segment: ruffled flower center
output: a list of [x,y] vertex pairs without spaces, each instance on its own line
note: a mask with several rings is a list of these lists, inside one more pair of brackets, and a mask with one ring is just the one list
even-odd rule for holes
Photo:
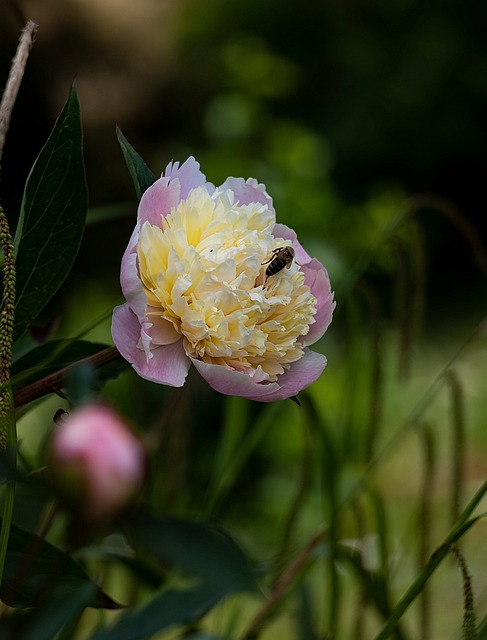
[[155,226],[146,221],[141,227],[137,249],[139,273],[147,298],[145,331],[151,348],[182,338],[187,355],[207,363],[220,365],[249,374],[256,382],[273,381],[304,354],[300,338],[307,334],[316,314],[316,300],[304,280],[304,275],[295,261],[282,268],[272,275],[265,274],[274,257],[274,250],[290,245],[289,241],[271,235],[276,221],[274,214],[266,205],[258,203],[238,205],[231,190],[210,192],[204,187],[197,187],[166,217],[161,217],[161,226]]

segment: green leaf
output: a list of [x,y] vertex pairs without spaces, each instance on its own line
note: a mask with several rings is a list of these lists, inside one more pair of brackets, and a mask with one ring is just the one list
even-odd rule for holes
[[116,563],[118,565],[122,565],[132,573],[134,581],[140,586],[145,585],[153,591],[160,589],[163,583],[163,573],[160,568],[147,561],[143,558],[134,556],[132,550],[129,552],[115,549],[102,545],[98,545],[95,547],[84,547],[81,558],[89,562],[96,561]]
[[457,522],[457,525],[447,537],[445,541],[432,555],[422,571],[416,578],[399,602],[396,604],[384,626],[374,640],[385,640],[390,637],[393,631],[396,630],[399,621],[405,612],[423,590],[426,583],[437,568],[450,551],[450,546],[458,540],[475,524],[481,519],[487,516],[487,514],[482,514],[469,520],[464,520],[465,514],[472,504],[472,500]]
[[85,606],[112,609],[121,608],[118,604],[109,597],[70,556],[37,536],[23,530],[12,523],[3,577],[0,590],[0,599],[10,607],[34,607],[42,603],[48,595],[55,589],[61,593],[69,591],[74,597],[77,591],[86,593],[88,588],[91,596]]
[[106,349],[108,345],[80,340],[58,340],[43,344],[30,351],[15,362],[12,368],[12,382],[13,390],[34,382],[46,376],[69,366],[76,362]]
[[206,582],[228,591],[255,589],[255,578],[247,558],[233,540],[225,534],[213,528],[196,523],[166,518],[160,518],[141,512],[133,513],[124,525],[124,529],[128,538],[135,548],[141,547],[164,567],[171,567],[200,578]]
[[314,615],[312,599],[309,589],[306,585],[301,585],[298,592],[299,598],[299,607],[298,614],[295,619],[296,621],[296,636],[300,640],[314,640],[318,637],[313,628],[313,623],[318,617]]
[[25,188],[18,227],[15,238],[17,279],[17,293],[15,339],[23,333],[29,321],[36,317],[58,289],[69,273],[79,248],[86,220],[87,196],[82,153],[82,133],[78,100],[73,87],[66,104],[46,144],[40,153],[29,175]]
[[152,637],[155,633],[174,625],[186,625],[194,622],[202,617],[220,600],[229,592],[225,589],[217,587],[213,584],[205,584],[185,590],[177,590],[169,589],[158,594],[153,598],[142,608],[132,613],[122,616],[114,627],[94,634],[90,640],[141,640]]
[[120,145],[128,168],[133,180],[138,201],[144,192],[155,182],[156,178],[138,153],[134,149],[127,140],[123,134],[118,124],[116,130],[118,140]]
[[91,606],[97,588],[95,583],[87,583],[70,585],[65,583],[44,594],[44,598],[35,608],[16,612],[0,620],[0,638],[22,638],[22,640],[50,640],[71,621],[75,622],[85,608]]
[[26,478],[19,470],[16,465],[16,460],[19,447],[17,442],[16,446],[0,450],[0,485],[9,483],[20,482],[27,482]]

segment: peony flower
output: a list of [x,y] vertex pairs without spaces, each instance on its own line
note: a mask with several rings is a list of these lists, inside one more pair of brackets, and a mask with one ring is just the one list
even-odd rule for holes
[[105,519],[114,515],[130,501],[141,487],[145,470],[145,453],[140,442],[116,413],[110,408],[100,405],[91,405],[77,409],[60,421],[52,435],[50,450],[51,474],[55,481],[57,489],[65,501],[86,519],[92,520]]
[[[326,366],[326,357],[307,348],[322,336],[331,322],[334,305],[328,274],[322,264],[308,255],[291,229],[276,222],[272,199],[255,179],[228,178],[219,189],[207,182],[195,159],[191,157],[182,164],[170,163],[162,176],[142,196],[138,210],[137,223],[122,260],[121,287],[127,302],[113,311],[112,336],[119,351],[143,378],[175,387],[182,386],[192,363],[207,382],[218,392],[266,402],[292,397],[316,380]],[[279,248],[294,248],[294,260],[279,263]]]

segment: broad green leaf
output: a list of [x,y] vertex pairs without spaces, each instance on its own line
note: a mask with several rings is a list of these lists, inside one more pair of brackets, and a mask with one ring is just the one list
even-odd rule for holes
[[17,360],[12,367],[12,385],[14,389],[27,385],[83,359],[107,349],[107,345],[79,340],[58,340],[49,342],[37,347]]
[[89,640],[141,640],[152,637],[157,632],[175,625],[185,625],[195,622],[208,612],[212,607],[228,593],[228,589],[205,583],[187,590],[177,590],[169,589],[158,594],[139,610],[122,616],[114,627],[94,634]]
[[145,585],[153,591],[161,588],[164,579],[164,575],[160,568],[147,561],[145,558],[134,556],[132,549],[130,552],[114,549],[101,544],[94,547],[85,547],[82,552],[82,558],[89,562],[94,560],[106,563],[107,561],[118,565],[122,565],[132,573],[134,579],[139,586]]
[[82,153],[82,132],[78,99],[73,87],[66,104],[56,123],[47,143],[41,151],[28,177],[24,192],[19,223],[15,237],[17,280],[17,293],[15,339],[23,333],[29,321],[36,317],[58,289],[69,273],[79,248],[86,220],[87,196]]
[[128,168],[133,180],[138,201],[144,192],[149,187],[155,182],[156,178],[138,153],[134,149],[127,140],[123,134],[119,126],[117,126],[116,131],[118,140],[120,145]]
[[84,609],[90,606],[96,594],[97,586],[93,583],[87,582],[83,584],[65,584],[45,592],[35,608],[20,610],[0,620],[0,638],[22,638],[22,640],[51,640],[70,622],[75,622]]
[[73,560],[70,556],[32,533],[27,532],[12,524],[10,534],[4,571],[0,592],[0,598],[6,604],[12,607],[34,607],[42,603],[48,593],[55,589],[68,590],[73,595],[78,591],[86,593],[88,588],[92,595],[85,606],[112,609],[121,607],[101,590],[78,563]]
[[171,567],[200,578],[206,582],[229,591],[255,589],[255,579],[247,558],[233,540],[225,534],[213,528],[196,523],[166,518],[160,518],[141,512],[133,513],[124,525],[124,529],[130,541],[136,549],[141,548],[164,567]]

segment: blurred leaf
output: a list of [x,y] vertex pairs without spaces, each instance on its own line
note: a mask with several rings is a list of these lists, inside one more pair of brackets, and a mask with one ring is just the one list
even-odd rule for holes
[[46,343],[30,351],[15,362],[12,368],[12,385],[14,389],[27,385],[83,359],[106,349],[108,345],[79,340],[59,340]]
[[111,599],[70,556],[37,536],[23,530],[12,524],[0,594],[1,600],[10,607],[30,607],[38,605],[43,602],[53,589],[59,590],[62,598],[62,592],[70,593],[74,600],[77,591],[81,595],[90,589],[91,597],[85,606],[97,608],[117,609],[121,606]]
[[[221,446],[224,447],[224,451],[219,451],[217,456],[218,464],[227,463],[219,478],[213,476],[210,488],[210,493],[206,512],[207,516],[213,515],[217,509],[225,499],[236,482],[239,475],[253,452],[264,436],[270,425],[275,424],[281,411],[285,410],[285,404],[276,402],[267,405],[260,411],[259,415],[236,447],[236,438],[242,427],[237,425],[235,430],[231,429],[224,434]],[[230,446],[234,449],[231,456]],[[246,420],[244,412],[242,420]]]
[[29,321],[36,317],[64,281],[70,270],[79,249],[86,219],[87,197],[82,151],[82,133],[78,99],[73,87],[66,104],[46,144],[40,153],[29,174],[25,188],[18,227],[15,238],[17,278],[17,290],[15,339],[23,333]]
[[313,605],[311,595],[307,586],[303,584],[299,589],[299,610],[296,617],[297,629],[299,636],[299,640],[316,640],[318,636],[313,632],[313,620],[318,618],[313,615]]
[[134,216],[134,210],[133,203],[126,202],[110,205],[104,205],[88,209],[86,224],[88,225],[102,223],[108,221],[117,220]]
[[159,518],[146,513],[138,512],[131,515],[124,526],[125,533],[135,548],[141,547],[166,568],[174,568],[203,579],[209,584],[227,591],[255,589],[255,579],[247,558],[233,540],[225,534],[217,530],[201,524],[166,518]]
[[128,168],[133,180],[138,200],[139,200],[144,192],[155,182],[156,178],[139,154],[134,149],[127,140],[123,134],[118,124],[116,130],[118,140],[120,145]]
[[75,621],[85,608],[91,606],[98,588],[94,583],[86,582],[82,584],[70,584],[66,583],[45,593],[41,602],[33,609],[18,611],[0,620],[0,638],[22,638],[22,640],[52,640],[63,627],[71,621]]
[[[362,584],[362,591],[367,598],[375,607],[384,620],[388,619],[392,611],[390,601],[389,588],[385,576],[379,572],[370,570],[365,567],[362,556],[358,551],[348,546],[340,545],[337,550],[339,557],[350,562],[357,572]],[[394,637],[399,640],[404,637],[397,627]]]
[[177,624],[182,625],[193,623],[204,615],[220,600],[227,594],[228,590],[210,583],[204,583],[196,587],[185,590],[166,590],[152,598],[144,607],[132,613],[122,616],[117,624],[110,629],[101,631],[93,635],[90,640],[141,640],[152,637],[157,632]]
[[126,551],[102,545],[98,545],[93,547],[83,547],[81,558],[90,561],[115,562],[124,566],[133,574],[136,581],[139,585],[143,584],[154,590],[160,589],[163,581],[163,575],[161,569],[142,558],[134,556],[133,551]]
[[481,622],[477,630],[477,640],[487,640],[487,615]]
[[89,362],[81,362],[73,365],[67,373],[65,386],[66,390],[66,396],[69,400],[71,406],[76,407],[95,400],[95,396],[98,385],[98,381],[95,369]]
[[16,468],[16,459],[19,447],[17,446],[0,450],[0,485],[12,482],[26,482],[26,477]]

